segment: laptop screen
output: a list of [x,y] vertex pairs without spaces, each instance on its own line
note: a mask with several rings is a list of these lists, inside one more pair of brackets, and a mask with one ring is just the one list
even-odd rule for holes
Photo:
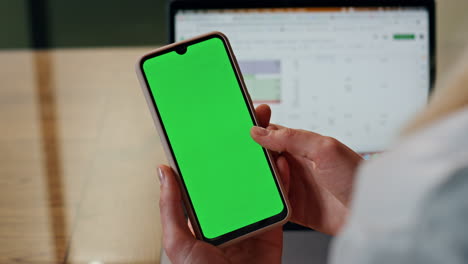
[[174,40],[178,41],[216,30],[225,33],[229,38],[254,104],[268,103],[273,110],[272,122],[295,128],[305,129],[336,138],[361,154],[381,152],[395,139],[403,125],[427,103],[430,84],[429,12],[423,8],[273,8],[261,9],[179,10],[175,15]]

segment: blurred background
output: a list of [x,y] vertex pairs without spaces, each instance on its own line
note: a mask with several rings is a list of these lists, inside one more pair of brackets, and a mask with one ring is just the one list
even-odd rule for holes
[[5,0],[0,3],[0,32],[3,33],[0,40],[0,48],[4,49],[27,48],[35,48],[35,41],[39,42],[40,46],[50,48],[95,47],[156,45],[167,42],[167,2],[163,0],[141,0],[137,2],[128,0],[114,1],[105,0],[101,1],[86,0],[77,2],[67,2],[56,0],[39,1],[29,0]]
[[[86,0],[72,3],[55,0],[5,0],[0,2],[0,49],[60,48],[99,47],[157,46],[168,42],[168,2],[164,0],[141,0],[137,1],[123,0],[116,1],[104,0],[98,1]],[[468,23],[468,18],[463,14],[463,10],[468,6],[468,2],[463,0],[437,0],[437,24],[438,68],[443,72],[457,57],[468,41],[468,35],[464,31]]]
[[[94,0],[70,1],[48,0],[1,0],[0,5],[0,263],[159,263],[161,252],[161,236],[158,205],[159,186],[155,172],[156,165],[166,161],[133,68],[136,58],[168,41],[167,4],[166,0]],[[443,78],[468,44],[468,0],[437,0],[437,79]],[[308,249],[317,253],[321,260],[326,256],[327,245],[323,243]]]

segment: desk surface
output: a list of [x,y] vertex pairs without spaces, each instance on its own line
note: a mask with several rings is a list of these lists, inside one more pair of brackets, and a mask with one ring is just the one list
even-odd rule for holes
[[0,110],[0,257],[0,263],[151,263],[159,263],[161,243],[158,202],[159,186],[156,174],[156,165],[166,161],[133,69],[137,56],[146,52],[147,48],[137,49],[100,49],[60,50],[44,52],[18,51],[0,52],[1,69]]
[[[0,51],[0,263],[159,263],[161,240],[158,204],[159,186],[156,175],[156,165],[166,161],[133,68],[136,58],[150,48],[76,49],[35,52],[31,51]],[[463,13],[468,5],[466,0],[439,0],[438,19],[438,73],[443,75],[460,54],[468,40],[468,20]]]

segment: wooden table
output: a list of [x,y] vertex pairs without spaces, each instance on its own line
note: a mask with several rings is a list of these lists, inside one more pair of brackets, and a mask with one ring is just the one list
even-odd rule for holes
[[[159,263],[161,243],[161,231],[158,206],[159,185],[156,174],[156,165],[166,161],[133,69],[136,58],[151,48],[105,48],[101,49],[73,49],[42,51],[0,51],[0,263]],[[438,72],[441,77],[458,57],[468,41],[468,19],[465,15],[468,0],[444,0],[438,2]]]
[[159,185],[156,174],[156,165],[166,161],[133,68],[137,57],[150,48],[128,49],[97,49],[59,50],[38,52],[26,51],[0,51],[0,213],[0,263],[159,263],[161,243],[161,232],[158,207]]

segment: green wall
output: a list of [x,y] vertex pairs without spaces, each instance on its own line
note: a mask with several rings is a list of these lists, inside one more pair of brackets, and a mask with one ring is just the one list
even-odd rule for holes
[[22,0],[0,0],[0,49],[5,48],[26,48],[30,46],[29,33],[29,20],[26,19],[27,17],[26,1]]
[[[49,36],[48,41],[51,48],[64,47],[85,47],[153,45],[162,44],[167,41],[167,16],[166,12],[167,6],[166,0],[84,0],[78,1],[46,0],[46,6]],[[27,1],[23,0],[1,0],[0,5],[0,48],[26,48],[31,47],[29,17]]]

